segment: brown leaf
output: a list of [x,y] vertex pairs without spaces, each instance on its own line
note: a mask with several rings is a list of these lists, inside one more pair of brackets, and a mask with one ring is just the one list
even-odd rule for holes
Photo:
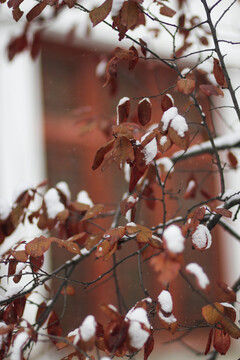
[[150,336],[149,336],[147,341],[144,345],[144,360],[147,360],[149,356],[152,352],[154,347],[154,342],[153,333],[151,330]]
[[126,27],[127,30],[133,28],[137,25],[138,22],[140,9],[139,10],[138,4],[134,1],[125,1],[122,8],[121,15],[121,24]]
[[132,45],[129,49],[129,51],[133,51],[131,52],[135,55],[133,55],[133,59],[131,59],[129,60],[129,64],[128,68],[129,70],[133,70],[137,64],[138,62],[138,53],[137,49],[133,46]]
[[146,47],[147,49],[147,44],[144,40],[143,41],[140,37],[139,42],[141,45],[141,50],[142,54],[146,57],[147,52]]
[[70,8],[74,7],[74,6],[76,2],[76,0],[64,0],[64,1],[68,6]]
[[12,257],[13,255],[15,259],[20,262],[26,262],[28,258],[28,256],[24,250],[16,251],[11,250],[11,252],[10,250]]
[[91,22],[92,20],[93,27],[100,23],[101,22],[107,17],[111,10],[112,6],[112,0],[105,0],[100,6],[90,11],[89,15]]
[[67,295],[71,296],[75,295],[75,290],[73,286],[69,285],[66,286],[66,287],[62,289],[61,294],[63,295]]
[[161,102],[161,107],[163,111],[164,112],[170,108],[174,106],[172,99],[168,94],[165,94],[163,97],[162,101]]
[[118,105],[117,109],[118,119],[117,123],[120,124],[127,121],[129,116],[130,108],[130,99],[128,98],[123,98]]
[[[52,311],[50,316],[48,320],[47,329],[47,331],[49,335],[58,336],[62,336],[62,328],[60,323],[58,319],[58,317],[55,311]],[[55,340],[50,337],[51,341],[54,343],[56,343],[56,340]]]
[[200,89],[205,95],[210,96],[212,95],[217,96],[224,96],[224,94],[222,90],[218,87],[214,85],[206,84],[201,84],[199,87]]
[[167,134],[165,135],[163,135],[159,133],[156,136],[157,143],[158,149],[159,151],[163,153],[167,151],[171,148],[172,144],[173,144],[171,139],[170,138]]
[[214,59],[213,73],[215,78],[217,82],[220,86],[224,86],[225,84],[225,79],[223,71],[218,59],[214,58],[213,61]]
[[224,312],[224,306],[217,302],[215,302],[213,307],[211,304],[202,307],[202,314],[207,323],[214,325],[220,321]]
[[84,217],[83,216],[82,220],[87,220],[92,218],[98,215],[103,212],[104,206],[103,204],[97,204],[93,206],[86,212],[86,213]]
[[12,11],[12,14],[14,19],[16,22],[19,21],[19,20],[22,16],[24,12],[22,11],[21,10],[18,6],[16,9],[15,7]]
[[152,265],[154,269],[154,271],[158,273],[158,279],[161,283],[166,284],[173,280],[178,274],[181,266],[180,262],[167,256],[163,253],[159,255],[154,257],[150,260],[151,267]]
[[137,194],[135,193],[122,200],[120,204],[120,209],[123,216],[125,216],[128,210],[132,209],[136,206],[137,198]]
[[35,273],[39,271],[41,268],[44,262],[44,256],[42,255],[37,257],[30,256],[30,258],[29,258],[32,268],[32,269]]
[[180,149],[187,150],[189,146],[190,142],[190,136],[189,131],[184,132],[184,136],[180,136],[178,132],[170,125],[172,124],[170,124],[168,132],[168,134],[172,142],[180,148]]
[[39,305],[38,304],[38,309],[36,315],[36,323],[38,323],[39,319],[42,319],[40,318],[42,313],[46,310],[47,306],[47,305],[45,301],[43,302]]
[[232,303],[236,301],[236,294],[233,289],[229,287],[226,283],[218,281],[217,286],[218,284],[217,293],[220,301],[225,302],[227,302]]
[[13,304],[16,311],[18,317],[21,318],[23,314],[25,308],[26,300],[26,296],[23,296],[13,301]]
[[112,140],[111,140],[98,149],[97,153],[96,153],[92,167],[93,170],[96,170],[102,163],[106,154],[111,150],[114,144],[115,139],[114,139]]
[[27,37],[25,33],[18,37],[17,37],[10,41],[10,42],[8,45],[8,59],[11,61],[15,56],[15,55],[20,53],[27,48],[28,44],[27,39]]
[[149,99],[147,98],[143,98],[138,104],[138,118],[140,123],[144,126],[151,121],[151,117],[152,107]]
[[229,150],[227,157],[228,155],[228,160],[230,164],[233,169],[236,169],[238,165],[238,160],[234,154],[230,151]]
[[232,212],[229,210],[222,208],[214,208],[215,209],[213,209],[215,213],[216,211],[216,213],[228,218],[231,218],[232,216]]
[[177,81],[177,87],[178,91],[187,95],[191,94],[195,88],[195,80],[189,79],[181,79]]
[[125,227],[121,226],[117,227],[119,228],[113,228],[109,229],[104,233],[103,238],[108,239],[106,240],[110,242],[111,246],[112,245],[122,238],[125,234]]
[[213,345],[216,351],[220,353],[221,355],[225,355],[227,352],[231,344],[231,340],[229,334],[228,334],[223,330],[219,329],[215,329],[214,337],[213,341]]
[[32,21],[35,18],[40,15],[47,5],[47,1],[45,0],[43,0],[36,5],[27,13],[26,17],[28,21]]
[[161,2],[162,5],[160,9],[160,14],[168,17],[173,17],[176,13],[176,11],[170,8]]
[[27,254],[32,256],[33,257],[38,257],[44,254],[49,248],[51,244],[51,240],[50,239],[43,236],[41,236],[34,239],[27,244],[26,243],[25,249]]
[[124,164],[126,162],[132,162],[134,159],[134,151],[131,142],[124,136],[120,136],[115,140],[113,148],[111,151],[110,155],[112,159],[116,162],[120,169]]
[[209,352],[211,347],[213,332],[213,328],[212,328],[209,333],[208,340],[206,346],[204,355],[205,354],[206,356]]

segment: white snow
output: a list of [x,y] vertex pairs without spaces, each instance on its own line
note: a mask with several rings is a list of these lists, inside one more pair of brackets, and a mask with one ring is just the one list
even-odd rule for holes
[[178,116],[175,116],[170,125],[177,133],[180,137],[184,137],[185,132],[189,131],[188,130],[188,126],[184,117],[180,115],[176,115]]
[[138,197],[135,198],[134,196],[130,195],[127,200],[128,201],[126,202],[135,203],[138,201]]
[[65,196],[68,201],[72,200],[71,199],[71,193],[68,185],[65,181],[61,181],[56,184],[56,188],[62,192]]
[[165,144],[167,141],[167,135],[166,137],[165,135],[161,137],[159,142],[161,146],[165,145]]
[[131,221],[132,211],[132,209],[130,209],[126,212],[125,217],[126,221],[129,222]]
[[131,168],[129,164],[125,163],[123,170],[124,174],[124,178],[127,183],[129,183],[131,174]]
[[171,324],[175,323],[177,320],[173,314],[171,314],[171,315],[167,317],[168,316],[164,316],[164,314],[160,311],[159,310],[158,314],[161,320],[162,320],[170,325]]
[[150,324],[148,319],[146,310],[140,307],[136,308],[132,308],[127,314],[125,318],[126,319],[128,319],[130,323],[129,327],[128,332],[130,339],[130,344],[133,348],[137,349],[141,349],[147,340],[149,336],[149,332],[143,329],[142,328],[141,324],[144,324],[149,330],[150,328]]
[[195,187],[196,183],[196,181],[194,180],[190,180],[187,185],[187,187],[185,191],[185,192],[189,192]]
[[20,182],[22,183],[19,183],[17,187],[15,189],[13,195],[13,204],[21,194],[26,191],[33,188],[33,187],[32,183],[24,182]]
[[164,290],[159,294],[158,299],[158,301],[161,307],[161,311],[162,310],[166,313],[171,313],[173,308],[172,296],[171,295],[169,291]]
[[166,246],[168,250],[174,253],[181,253],[184,249],[184,245],[185,239],[182,234],[181,229],[176,225],[171,225],[165,229],[163,235],[164,241],[165,239]]
[[136,224],[134,222],[130,222],[125,225],[128,226],[136,227]]
[[22,358],[22,349],[27,342],[30,336],[29,335],[27,332],[23,331],[18,334],[15,339],[12,347],[11,360],[21,360]]
[[167,93],[166,95],[170,98],[173,104],[174,104],[174,99],[171,94]]
[[175,118],[178,114],[178,109],[176,107],[172,107],[170,108],[164,112],[161,120],[162,124],[162,129],[163,131],[167,131],[168,126],[170,121]]
[[173,163],[171,159],[167,157],[162,157],[164,158],[159,158],[156,162],[157,166],[163,165],[161,166],[163,166],[166,173],[170,172],[169,171],[173,172],[174,170],[174,168]]
[[[0,335],[0,350],[2,347],[2,343],[6,341],[8,336],[8,334],[2,334],[4,335]],[[4,321],[0,321],[0,328],[4,328],[8,326]]]
[[97,64],[96,69],[96,75],[97,77],[101,77],[105,75],[106,68],[107,64],[107,60],[105,59],[103,59]]
[[23,290],[23,287],[21,286],[12,286],[12,287],[8,289],[6,293],[4,294],[4,298],[9,298],[19,293]]
[[112,304],[108,304],[108,307],[115,312],[118,312],[117,308],[113,305]]
[[87,255],[91,252],[85,248],[82,248],[80,251],[82,256],[83,254],[83,256],[86,255]]
[[48,216],[50,219],[54,219],[57,215],[59,213],[65,210],[63,203],[61,203],[60,198],[60,197],[57,190],[54,188],[50,188],[46,193],[44,196],[44,199],[47,211]]
[[4,198],[0,198],[0,220],[6,220],[8,217],[11,211],[11,207]]
[[196,229],[192,236],[192,243],[199,249],[206,249],[210,248],[212,241],[211,233],[210,232],[206,226],[202,224],[199,224]]
[[[144,98],[143,99],[139,101],[139,104],[143,102],[144,101],[150,102],[148,103],[151,105],[150,99],[146,97]],[[154,123],[154,125],[155,125],[155,124]]]
[[236,309],[233,305],[226,302],[221,302],[220,304],[225,307],[228,307],[233,309],[233,311],[234,309],[236,313]]
[[90,206],[91,208],[93,205],[93,203],[87,192],[88,191],[83,190],[78,193],[76,201],[80,203],[82,203]]
[[[154,138],[144,147],[142,151],[144,155],[144,158],[147,166],[155,157],[156,157],[158,149],[157,147],[157,143],[156,138]],[[143,136],[142,138],[144,138]],[[142,142],[142,139],[141,140]]]
[[113,0],[112,3],[111,16],[114,17],[118,15],[120,11],[125,0]]
[[196,278],[199,285],[202,289],[206,289],[206,288],[210,283],[210,282],[207,276],[203,270],[201,266],[196,263],[189,263],[186,267],[186,271],[194,275]]
[[89,340],[94,336],[95,336],[96,331],[96,327],[97,323],[96,324],[95,317],[92,315],[88,315],[84,320],[80,328],[81,339],[86,342]]

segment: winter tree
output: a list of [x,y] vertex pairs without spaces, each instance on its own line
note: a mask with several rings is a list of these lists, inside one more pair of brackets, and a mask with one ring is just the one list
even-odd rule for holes
[[[9,62],[26,49],[34,60],[41,52],[41,39],[47,31],[48,25],[59,17],[63,11],[84,14],[88,19],[90,30],[102,26],[118,34],[119,44],[99,65],[97,73],[104,88],[109,88],[109,96],[115,95],[117,100],[114,121],[102,128],[106,139],[89,165],[95,172],[104,171],[107,167],[118,166],[120,177],[125,178],[127,185],[118,204],[110,207],[102,198],[102,203],[93,203],[85,189],[80,189],[76,198],[72,198],[68,185],[60,179],[56,186],[48,188],[46,181],[18,192],[13,204],[8,205],[0,198],[0,243],[5,243],[21,223],[35,223],[43,235],[30,239],[18,239],[12,248],[1,257],[1,282],[0,359],[34,359],[33,349],[40,344],[50,343],[57,359],[98,359],[107,360],[117,357],[147,359],[161,358],[162,352],[159,342],[180,344],[188,348],[191,359],[200,355],[212,360],[231,351],[231,342],[237,343],[240,333],[237,317],[237,296],[240,286],[239,273],[234,274],[234,283],[225,283],[222,274],[216,274],[208,261],[217,257],[220,238],[224,251],[229,248],[229,236],[238,244],[240,237],[237,224],[240,207],[240,189],[237,182],[235,188],[229,187],[229,179],[238,173],[240,134],[239,130],[240,112],[238,97],[240,83],[238,63],[240,44],[238,40],[240,5],[238,0],[195,0],[107,0],[100,2],[65,0],[41,0],[31,3],[29,10],[25,10],[26,0],[0,0],[2,7],[8,7],[14,21],[23,23],[21,34],[9,39],[8,50]],[[159,65],[171,73],[171,84],[162,91],[153,92],[145,85],[141,90],[142,96],[117,97],[118,69],[124,63],[131,75],[142,64],[146,64],[145,71]],[[69,298],[91,290],[96,312],[83,314],[83,320],[69,331],[62,326]],[[58,267],[50,270],[44,267],[44,259],[50,251],[57,247],[69,254],[69,259]],[[137,296],[132,304],[128,297],[128,277],[121,281],[124,271],[133,272]],[[111,288],[111,296],[106,303],[98,303],[98,292],[105,283]],[[221,268],[224,275],[232,265],[224,252],[221,258]],[[195,346],[194,336],[199,330],[202,338],[201,349]],[[88,276],[92,265],[97,264],[98,271],[93,279]],[[55,309],[60,298],[64,298],[61,313]],[[231,29],[223,29],[226,17],[231,23]],[[145,209],[150,212],[153,223],[147,220]],[[29,321],[29,306],[36,310]],[[168,55],[162,50],[166,43],[170,50]],[[31,207],[37,199],[38,207]]]

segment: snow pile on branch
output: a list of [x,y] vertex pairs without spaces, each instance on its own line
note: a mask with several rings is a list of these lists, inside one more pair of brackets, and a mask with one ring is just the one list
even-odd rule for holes
[[60,197],[58,191],[54,188],[52,188],[48,190],[44,196],[44,199],[47,211],[48,216],[50,219],[54,219],[57,215],[59,213],[65,210],[64,204],[60,201]]
[[148,319],[146,310],[143,308],[139,307],[134,309],[132,309],[128,312],[126,316],[126,320],[129,320],[129,326],[128,333],[130,340],[130,345],[135,349],[140,350],[144,345],[148,339],[150,332],[146,330],[150,329],[150,324]]
[[169,291],[163,290],[159,295],[157,301],[158,299],[159,309],[158,315],[161,321],[162,320],[167,326],[171,326],[171,325],[176,323],[178,321],[172,313],[173,306],[172,297]]
[[191,263],[186,266],[186,271],[189,273],[193,274],[196,278],[197,283],[201,289],[206,289],[210,283],[210,282],[207,276],[203,270],[201,266],[196,263]]
[[203,250],[210,248],[212,241],[211,233],[210,232],[206,226],[202,224],[199,224],[194,232],[192,236],[192,242],[194,247],[198,249]]
[[89,205],[91,208],[93,205],[93,203],[87,192],[84,190],[83,190],[79,192],[77,196],[77,200],[76,201],[83,204]]
[[163,239],[167,249],[171,252],[175,254],[181,253],[184,249],[184,245],[185,239],[182,234],[181,229],[176,225],[170,225],[170,226],[166,228],[163,234]]
[[23,331],[18,334],[14,340],[12,348],[11,359],[12,360],[21,360],[22,358],[22,350],[24,346],[27,342],[30,336],[29,335],[27,332]]

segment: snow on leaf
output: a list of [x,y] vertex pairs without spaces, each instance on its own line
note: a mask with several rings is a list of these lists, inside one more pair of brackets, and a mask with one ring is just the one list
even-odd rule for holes
[[114,17],[118,15],[120,11],[125,0],[113,0],[112,3],[112,5],[111,16]]
[[11,207],[4,198],[0,198],[0,220],[6,220],[8,217],[11,211]]
[[187,150],[189,146],[190,140],[190,135],[188,130],[188,126],[186,122],[185,118],[180,115],[178,115],[171,121],[168,132],[169,136],[173,143],[183,150]]
[[80,331],[81,339],[86,342],[88,341],[95,336],[97,324],[93,315],[88,315],[84,320],[81,325],[80,327]]
[[111,228],[106,231],[103,236],[103,238],[107,239],[110,243],[112,245],[117,242],[124,236],[125,232],[125,227],[120,226],[117,228]]
[[107,17],[110,12],[112,8],[112,0],[105,0],[100,6],[94,9],[89,13],[90,19],[92,21],[93,27],[100,23],[102,21]]
[[44,200],[46,207],[48,216],[50,219],[54,219],[57,215],[59,213],[65,210],[65,207],[63,203],[61,203],[60,198],[58,191],[54,188],[52,188],[48,190],[44,196]]
[[170,225],[170,226],[166,228],[163,234],[163,240],[167,249],[172,253],[177,254],[182,253],[184,249],[184,245],[185,239],[182,234],[181,229],[176,225]]
[[206,226],[202,224],[199,224],[196,229],[192,235],[192,243],[195,248],[200,250],[204,250],[210,248],[212,241],[211,233],[210,232]]
[[168,128],[170,121],[173,119],[178,115],[178,111],[176,107],[170,107],[169,109],[165,111],[163,115],[159,124],[159,129],[162,134],[165,134]]
[[144,155],[144,159],[147,166],[155,157],[156,157],[158,149],[157,144],[156,138],[153,138],[150,142],[146,144],[142,151]]
[[130,345],[135,349],[140,350],[144,345],[148,339],[150,334],[150,324],[148,319],[146,310],[140,307],[138,307],[132,310],[133,309],[131,309],[126,316],[126,319],[129,320],[129,324],[128,333],[130,340]]
[[89,207],[93,207],[94,204],[93,203],[87,192],[88,191],[82,190],[77,194],[77,199],[75,200],[79,203],[85,204],[91,206]]
[[22,353],[24,345],[25,345],[30,337],[28,333],[24,331],[20,332],[19,331],[14,339],[12,347],[11,360],[21,360],[22,358]]
[[65,181],[61,181],[56,184],[56,189],[60,191],[65,196],[67,201],[70,201],[71,199],[71,193],[68,185]]
[[130,99],[127,97],[123,97],[119,102],[117,106],[117,122],[116,120],[117,125],[122,124],[120,123],[126,122],[129,116],[130,108]]
[[208,286],[210,283],[210,282],[207,276],[203,270],[201,266],[200,266],[196,263],[191,263],[186,266],[186,271],[191,274],[193,274],[196,278],[197,283],[199,287],[205,290]]
[[158,299],[159,304],[161,309],[162,310],[166,313],[171,313],[173,308],[172,296],[171,295],[169,291],[163,290],[162,290],[157,299]]
[[184,195],[184,199],[195,198],[197,189],[197,183],[195,179],[194,178],[190,178],[187,184],[187,185]]
[[140,123],[144,126],[148,123],[150,122],[151,118],[152,106],[150,101],[149,98],[143,98],[138,104],[138,118]]
[[163,111],[164,112],[168,110],[170,108],[174,106],[174,100],[170,94],[165,94],[163,97],[162,101],[161,102],[161,107]]

